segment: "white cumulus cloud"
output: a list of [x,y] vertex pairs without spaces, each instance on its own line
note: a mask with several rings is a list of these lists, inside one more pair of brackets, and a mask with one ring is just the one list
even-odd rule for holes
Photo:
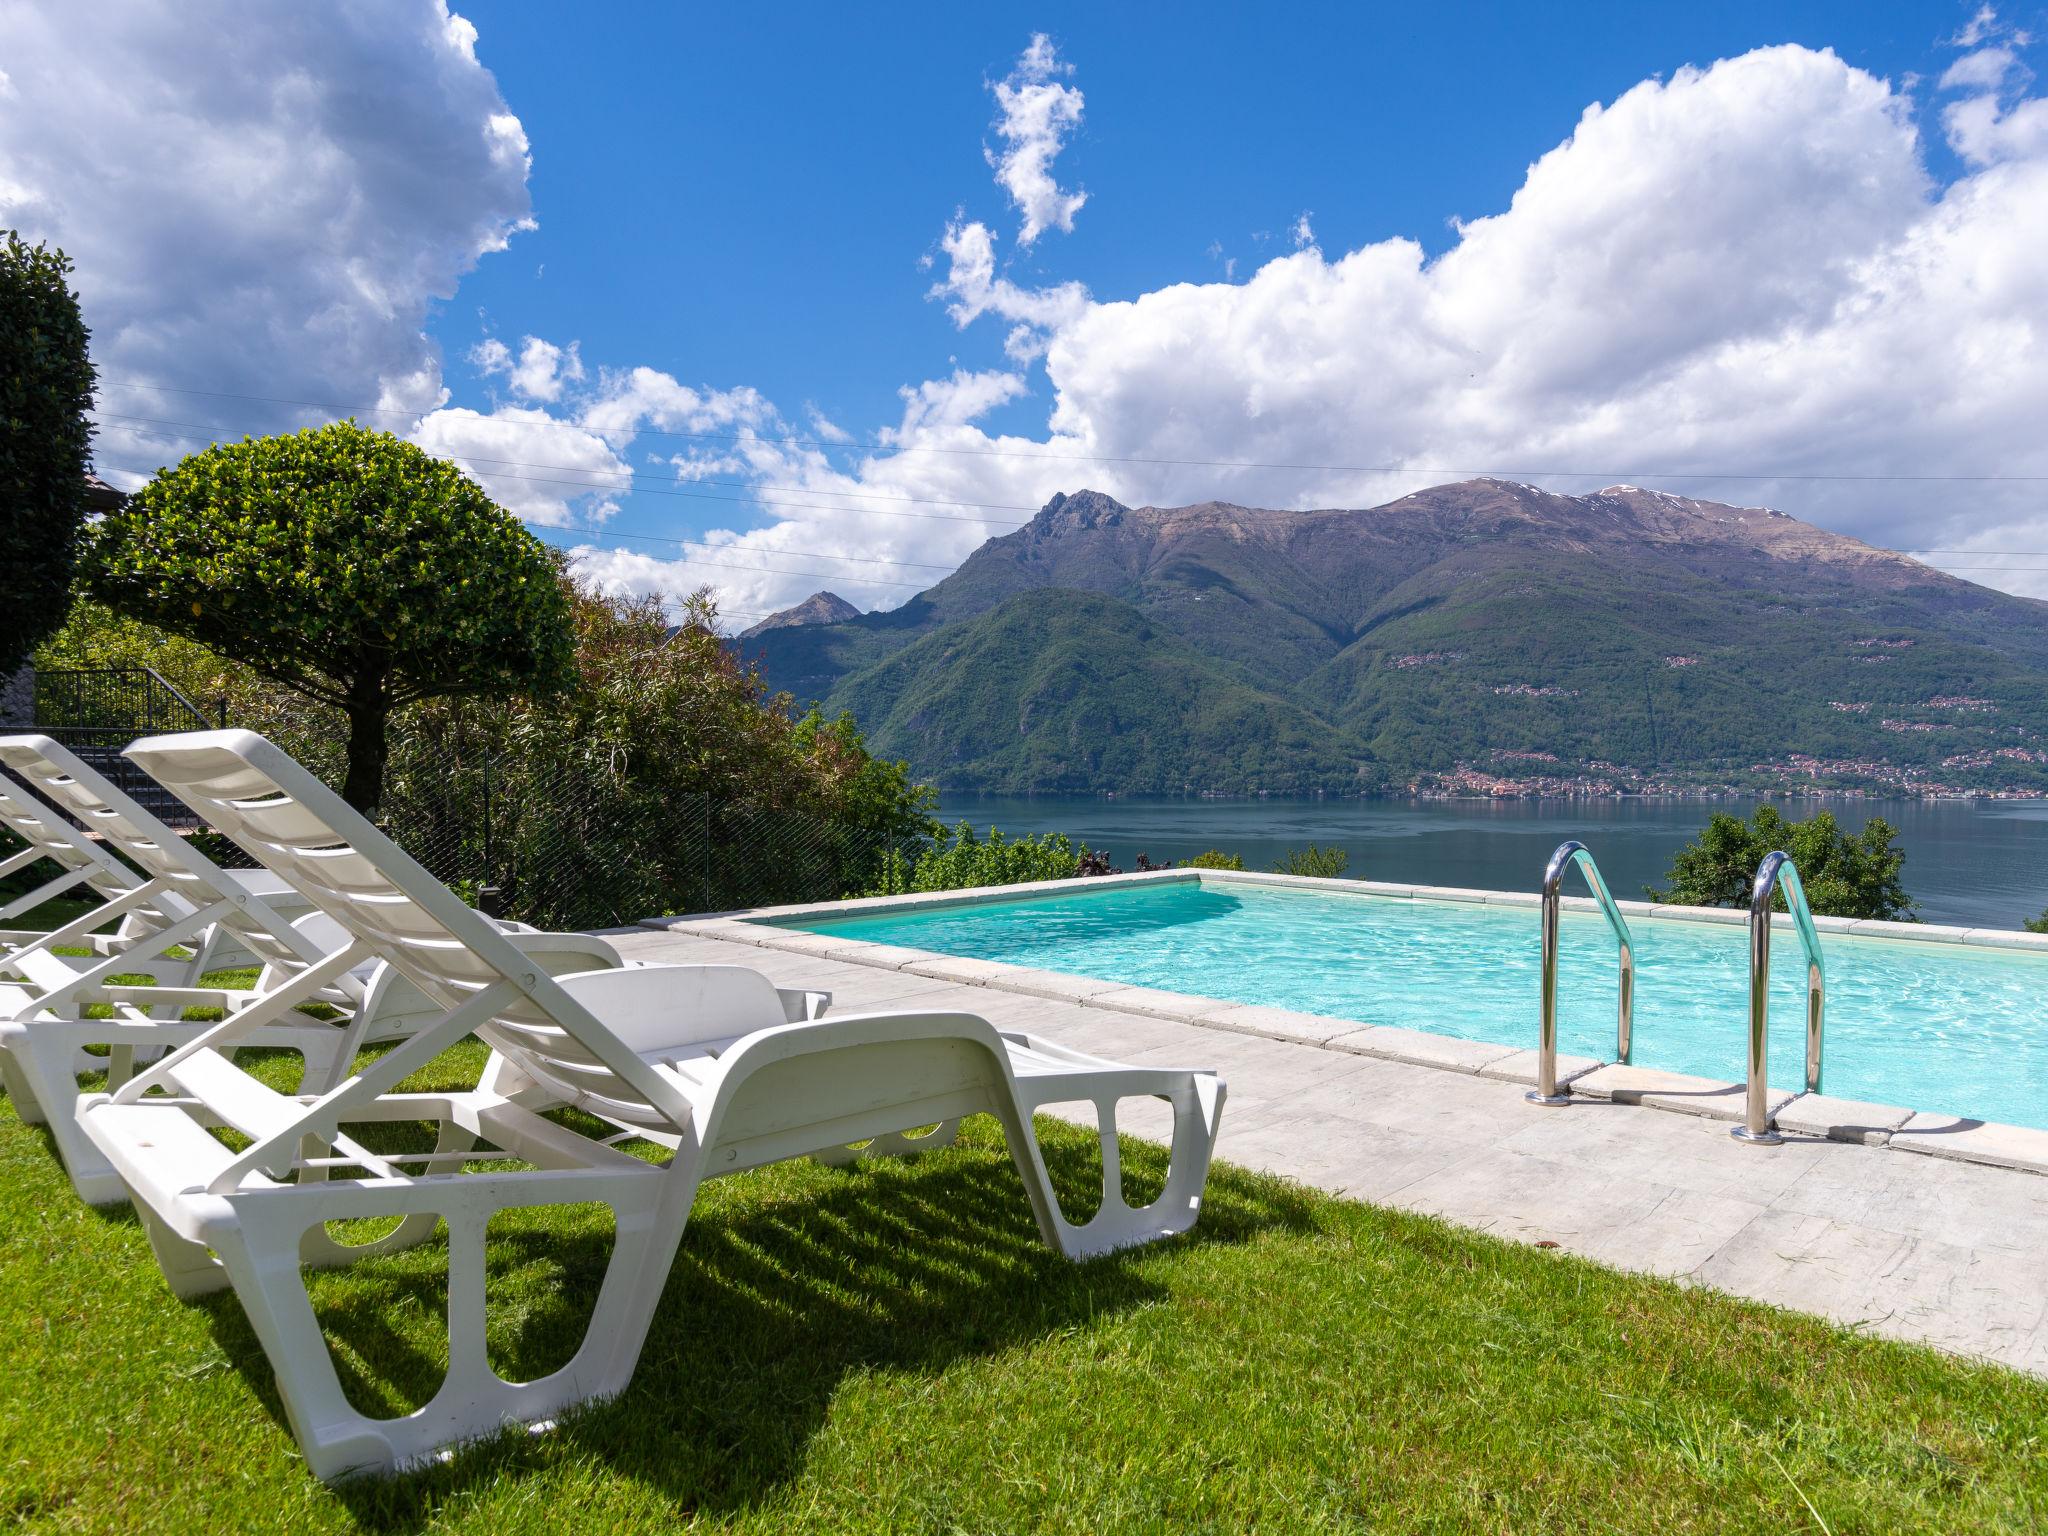
[[564,347],[535,336],[526,336],[517,355],[503,342],[495,338],[484,338],[468,354],[473,365],[485,376],[504,375],[515,393],[531,401],[551,402],[560,398],[565,388],[585,377],[577,342]]
[[[1076,284],[1024,289],[999,275],[987,226],[957,218],[942,243],[949,270],[935,289],[962,327],[996,319],[1027,337],[1016,371],[956,371],[904,391],[904,418],[854,463],[763,439],[729,461],[763,487],[770,525],[723,534],[718,560],[758,562],[761,573],[698,568],[739,610],[766,611],[828,585],[864,606],[892,606],[939,573],[846,561],[844,581],[802,553],[948,565],[1058,491],[1094,486],[1130,502],[1369,506],[1450,477],[1493,472],[1579,492],[1623,478],[1744,505],[1765,504],[1895,547],[1941,550],[2048,549],[2036,477],[2048,477],[2048,262],[2048,147],[2028,135],[2044,105],[2004,84],[1950,105],[1988,101],[1990,144],[1946,187],[1932,177],[1906,92],[1824,51],[1778,46],[1643,83],[1586,111],[1568,138],[1537,160],[1504,210],[1459,224],[1455,244],[1435,259],[1406,238],[1325,254],[1302,219],[1295,249],[1235,282],[1175,284],[1126,299],[1095,300]],[[1025,365],[1041,354],[1052,408],[1040,435],[989,434],[978,418],[1026,392]],[[2018,590],[2043,581],[2007,563],[1963,573]],[[1948,555],[1934,563],[1991,566],[1992,556]]]
[[633,487],[632,470],[603,437],[555,417],[539,407],[502,406],[487,414],[463,407],[446,407],[424,414],[409,436],[429,452],[460,464],[503,506],[528,522],[561,527],[602,523],[615,512],[618,498]]
[[106,408],[95,455],[103,474],[129,483],[214,436],[274,430],[333,414],[169,392],[165,387],[405,410],[429,409],[443,400],[439,355],[422,331],[432,302],[451,296],[464,273],[530,222],[527,136],[474,53],[476,30],[439,0],[348,0],[316,6],[268,6],[209,0],[167,7],[142,0],[99,0],[89,8],[11,4],[0,8],[0,49],[12,88],[0,122],[0,223],[61,246],[73,258]]
[[1008,76],[990,86],[1000,110],[995,127],[1004,148],[986,150],[987,160],[1021,216],[1018,244],[1028,248],[1047,228],[1071,232],[1075,215],[1087,200],[1086,192],[1062,190],[1053,176],[1053,164],[1083,114],[1083,93],[1060,79],[1073,73],[1072,66],[1061,62],[1048,35],[1035,33]]

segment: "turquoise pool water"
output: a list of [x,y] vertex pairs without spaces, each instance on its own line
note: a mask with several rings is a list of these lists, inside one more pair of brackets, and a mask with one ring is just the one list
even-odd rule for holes
[[[870,916],[802,920],[805,930],[1504,1044],[1533,1045],[1537,1037],[1540,943],[1537,910],[1194,882],[1166,883]],[[1829,1094],[2048,1128],[2048,955],[1824,934],[1828,992],[1824,1088]],[[1741,1078],[1747,1013],[1747,933],[1743,925],[1632,920],[1637,966],[1633,1057],[1637,1064],[1727,1079]],[[1559,1050],[1609,1059],[1614,1047],[1615,949],[1604,918],[1567,911],[1563,918]],[[1803,964],[1795,935],[1779,931],[1774,942],[1771,1060],[1775,1085],[1797,1087],[1804,1050]]]

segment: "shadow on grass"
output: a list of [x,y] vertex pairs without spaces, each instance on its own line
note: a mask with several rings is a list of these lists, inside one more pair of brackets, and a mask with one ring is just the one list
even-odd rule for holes
[[[334,1490],[361,1526],[378,1530],[420,1530],[465,1491],[572,1459],[599,1462],[608,1475],[639,1481],[685,1510],[743,1511],[799,1473],[842,1379],[860,1371],[937,1373],[959,1359],[992,1354],[1117,1314],[1166,1294],[1144,1271],[1151,1257],[1189,1247],[1242,1242],[1267,1229],[1309,1230],[1313,1198],[1281,1181],[1225,1168],[1212,1173],[1197,1230],[1164,1244],[1077,1265],[1042,1244],[1020,1181],[989,1120],[980,1121],[961,1148],[834,1171],[802,1164],[705,1186],[629,1387],[618,1399],[579,1410],[542,1438],[514,1431],[464,1450],[449,1463],[389,1479],[357,1479]],[[576,1348],[610,1253],[610,1220],[562,1227],[541,1212],[525,1223],[493,1228],[491,1359],[508,1379],[530,1379],[560,1366]],[[393,1315],[437,1312],[445,1285],[445,1252],[440,1241],[316,1285],[314,1293],[352,1397],[382,1413],[426,1400],[439,1384],[444,1363],[392,1328]],[[267,1365],[238,1304],[226,1293],[205,1300],[218,1340],[284,1428]],[[1092,1134],[1041,1122],[1043,1152],[1064,1204],[1101,1176]],[[1164,1149],[1127,1142],[1126,1153],[1146,1174],[1164,1174]]]

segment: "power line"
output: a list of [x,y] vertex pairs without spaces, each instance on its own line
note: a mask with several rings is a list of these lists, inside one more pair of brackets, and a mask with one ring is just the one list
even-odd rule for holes
[[[834,573],[804,572],[771,567],[740,565],[688,557],[640,556],[644,560],[654,564],[734,570],[820,580],[840,579]],[[890,585],[922,590],[930,583],[863,576],[858,580],[868,585]],[[562,531],[574,533],[587,533],[597,537],[607,536],[594,530],[571,528]]]
[[[735,505],[761,506],[786,511],[816,511],[950,521],[984,527],[1015,528],[1026,526],[1026,521],[911,511],[891,508],[824,505],[819,503],[779,501],[759,496],[723,496],[636,484],[628,486],[598,484],[585,480],[560,480],[545,476],[521,475],[505,470],[471,469],[476,478],[565,486],[588,493],[611,490],[627,494],[660,496]],[[201,427],[197,434],[161,434],[189,441],[209,441]],[[813,490],[806,494],[856,496],[865,493]],[[98,412],[113,419],[124,419],[116,413]],[[574,473],[614,473],[578,470]],[[968,507],[975,503],[949,503]],[[624,473],[638,477],[630,469]]]
[[[895,560],[883,557],[854,556],[823,551],[777,548],[764,553],[851,563],[878,564],[894,567],[949,572],[957,567],[949,564]],[[717,551],[732,550],[734,546],[671,536],[657,536],[585,527],[578,530],[592,536],[673,545]],[[611,486],[592,489],[635,489]],[[860,510],[856,509],[821,508],[820,510]],[[738,502],[740,498],[719,498]],[[562,526],[542,524],[535,526],[548,527]],[[815,575],[829,573],[802,573]]]
[[[906,445],[857,440],[841,442],[792,436],[702,433],[638,427],[587,427],[573,422],[497,422],[512,427],[568,429],[594,436],[609,432],[697,441],[756,442],[833,451],[854,449],[896,455],[923,453],[1084,463],[1368,474],[1432,474],[1509,478],[1574,478],[1632,482],[1647,480],[1702,480],[1887,483],[2048,483],[2048,475],[1925,475],[1788,472],[1767,473],[1708,470],[1687,471],[1520,469],[1513,470],[1411,465],[1348,465],[1038,452],[1012,449]],[[391,415],[414,421],[431,412],[367,407],[176,387],[121,380],[106,380],[114,387],[246,401],[349,414]]]
[[[634,482],[647,477],[629,468],[615,472],[459,455],[464,465],[489,464],[553,469],[572,474],[609,476],[609,483],[514,474],[505,469],[471,469],[480,478],[555,485],[586,492],[617,491],[625,494],[656,495],[790,511],[818,511],[872,515],[925,517],[995,527],[1020,527],[1026,524],[1004,520],[904,512],[890,509],[783,502],[760,496],[717,496],[662,487],[618,484],[621,475]],[[847,564],[877,564],[900,568],[951,572],[953,565],[845,555],[822,551],[783,549],[770,553]],[[829,572],[807,572],[690,558],[647,557],[659,563],[703,567],[822,580],[842,579]],[[944,505],[1000,507],[1004,510],[1032,510],[1025,507],[804,487],[764,487],[814,496],[873,497]],[[115,420],[152,426],[190,429],[190,433],[163,434],[191,441],[211,441],[211,429],[204,424],[131,416],[95,408],[96,414]],[[717,550],[733,547],[686,539],[573,527],[566,530],[587,536]],[[1982,549],[1899,551],[1909,555],[1963,554],[2022,557],[2048,557],[2048,551],[2013,551]],[[842,578],[874,585],[892,585],[921,589],[926,583],[893,580],[848,572]],[[1810,478],[1927,479],[1962,478],[2027,480],[2034,477],[1871,477],[1806,477]],[[1928,562],[1931,569],[1946,571],[2014,570],[2004,566],[1941,566]],[[753,483],[707,481],[697,483],[745,489]],[[501,423],[510,426],[571,425],[566,423]],[[268,397],[223,396],[240,399],[263,399]],[[305,402],[275,401],[282,404],[310,404]]]
[[[926,497],[879,491],[850,490],[749,481],[733,482],[704,479],[690,483],[740,489],[762,489],[811,495],[898,501],[931,505],[1035,513],[1038,508],[1025,504],[997,504],[938,497]],[[500,459],[465,453],[459,455],[464,462],[543,470],[631,479],[654,478],[646,473],[630,468],[611,470]],[[215,429],[208,424],[122,414],[95,405],[94,413],[109,420],[157,426],[190,429],[187,433],[161,434],[191,441],[215,441]],[[638,488],[592,483],[590,489],[622,489],[630,491]],[[502,423],[486,417],[496,425],[544,425],[537,423]]]
[[[816,551],[777,548],[764,553],[803,558],[888,565],[894,567],[950,572],[957,569],[956,565],[903,561],[882,558],[845,555]],[[713,550],[730,550],[737,546],[668,537],[589,528],[581,530],[597,537],[676,545]]]

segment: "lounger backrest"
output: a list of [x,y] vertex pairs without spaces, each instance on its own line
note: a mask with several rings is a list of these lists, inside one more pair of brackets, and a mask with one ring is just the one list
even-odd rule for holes
[[222,901],[229,903],[219,922],[262,961],[291,970],[322,957],[309,938],[300,935],[260,897],[243,889],[180,835],[56,741],[40,734],[0,737],[0,764],[75,817],[82,826],[110,843],[163,889],[168,907],[187,912]]
[[508,999],[474,1032],[515,1064],[609,1118],[652,1127],[680,1128],[688,1114],[687,1100],[507,938],[296,761],[256,732],[230,730],[148,738],[132,744],[125,755],[386,960],[437,1005],[452,1011],[486,988],[510,983]]
[[71,822],[49,808],[4,775],[0,773],[0,824],[68,873],[81,874],[81,883],[103,898],[111,898],[136,887],[141,879]]

